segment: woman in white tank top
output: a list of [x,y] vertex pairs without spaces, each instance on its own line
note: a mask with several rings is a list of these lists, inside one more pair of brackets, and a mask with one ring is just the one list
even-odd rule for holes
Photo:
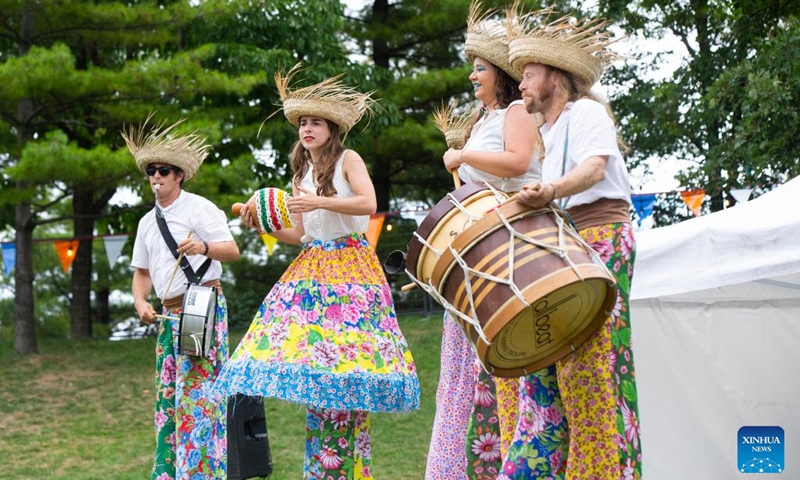
[[[436,400],[437,407],[426,469],[426,480],[447,480],[455,478],[466,478],[484,480],[495,479],[501,469],[501,461],[508,453],[518,418],[519,379],[494,378],[481,367],[466,336],[449,314],[445,313],[442,343],[440,376]],[[442,159],[448,171],[457,171],[462,183],[483,181],[497,189],[509,193],[519,191],[523,185],[541,178],[541,164],[539,160],[543,155],[536,117],[526,112],[518,86],[521,75],[508,62],[508,47],[503,23],[481,20],[474,9],[470,15],[465,46],[466,53],[473,66],[469,79],[472,84],[475,96],[481,105],[463,148],[446,150]]]
[[[339,135],[352,127],[368,107],[368,95],[361,95],[333,80],[286,94],[287,78],[276,76],[286,117],[298,127],[299,140],[292,151],[293,198],[287,201],[289,210],[298,221],[297,226],[272,233],[282,241],[302,245],[303,249],[265,298],[250,327],[217,382],[217,389],[227,396],[238,393],[279,398],[307,406],[304,478],[330,478],[373,479],[370,434],[370,412],[407,412],[419,408],[419,383],[411,353],[397,322],[391,292],[379,260],[364,236],[370,214],[376,212],[375,190],[361,155],[344,147]],[[319,98],[315,95],[330,90],[334,95]],[[245,208],[243,222],[253,224]],[[352,96],[351,102],[343,101],[345,96]]]

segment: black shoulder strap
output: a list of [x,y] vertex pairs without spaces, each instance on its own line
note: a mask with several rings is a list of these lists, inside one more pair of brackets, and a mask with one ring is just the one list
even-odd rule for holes
[[[207,271],[211,263],[211,259],[207,258],[205,262],[200,267],[197,272],[194,271],[186,257],[182,255],[180,264],[181,268],[189,282],[195,284],[200,284],[203,276]],[[177,259],[179,255],[177,251],[178,244],[169,231],[164,217],[160,209],[156,206],[156,220],[160,231],[165,242],[172,253],[173,257]]]

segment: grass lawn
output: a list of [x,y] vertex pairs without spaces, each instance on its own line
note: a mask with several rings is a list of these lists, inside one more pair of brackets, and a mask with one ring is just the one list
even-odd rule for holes
[[[21,358],[15,355],[9,343],[0,346],[0,456],[3,460],[0,478],[9,479],[141,480],[149,478],[155,441],[152,414],[154,402],[154,339],[113,342],[105,340],[74,341],[64,340],[41,340],[38,355]],[[372,420],[374,475],[377,479],[423,479],[435,407],[435,390],[438,379],[441,332],[441,316],[435,314],[429,318],[409,316],[400,317],[400,325],[409,343],[416,362],[422,390],[420,410],[409,414],[373,414]],[[305,434],[305,409],[299,405],[268,399],[266,403],[269,438],[274,468],[271,478],[277,480],[302,478],[302,463]],[[231,333],[232,350],[245,331],[235,331]]]

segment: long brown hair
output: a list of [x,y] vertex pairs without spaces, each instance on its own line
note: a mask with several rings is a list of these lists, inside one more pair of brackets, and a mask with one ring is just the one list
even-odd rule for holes
[[[322,146],[320,158],[314,169],[314,182],[317,186],[316,194],[320,196],[333,197],[337,192],[333,184],[336,163],[344,150],[339,134],[339,126],[325,118],[329,130],[330,136],[327,142]],[[293,173],[293,183],[298,186],[306,174],[312,159],[310,153],[299,140],[294,145],[290,159],[290,163]]]

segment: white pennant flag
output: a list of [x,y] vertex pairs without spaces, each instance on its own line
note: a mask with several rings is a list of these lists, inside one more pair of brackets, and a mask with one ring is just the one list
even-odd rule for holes
[[104,237],[104,243],[109,263],[109,266],[113,267],[116,263],[117,260],[120,255],[121,251],[127,240],[127,236],[116,236],[112,237]]
[[743,203],[748,201],[753,189],[749,188],[742,188],[740,189],[731,189],[730,193],[733,196],[737,203]]

